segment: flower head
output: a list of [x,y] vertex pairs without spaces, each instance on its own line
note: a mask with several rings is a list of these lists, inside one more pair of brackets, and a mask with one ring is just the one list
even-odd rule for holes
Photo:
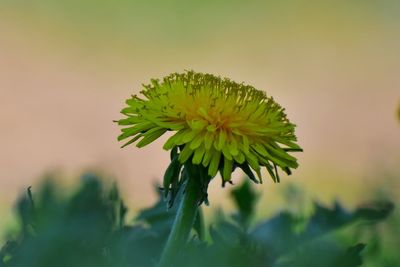
[[260,168],[264,166],[275,182],[279,180],[277,167],[290,174],[290,169],[298,166],[297,160],[287,152],[301,151],[300,147],[295,143],[294,124],[290,123],[285,114],[284,109],[262,91],[258,90],[251,86],[238,83],[209,74],[197,73],[190,71],[180,74],[176,73],[159,80],[152,80],[150,85],[144,85],[144,89],[141,93],[143,97],[134,96],[126,101],[127,107],[120,112],[128,117],[118,121],[119,125],[125,126],[118,140],[129,139],[125,146],[139,140],[136,147],[142,147],[152,142],[168,131],[174,132],[164,145],[164,150],[179,149],[178,160],[181,165],[190,160],[193,164],[205,166],[209,176],[214,177],[219,170],[224,182],[230,181],[232,171],[239,166],[250,178],[256,181],[253,170],[261,182],[261,175]]

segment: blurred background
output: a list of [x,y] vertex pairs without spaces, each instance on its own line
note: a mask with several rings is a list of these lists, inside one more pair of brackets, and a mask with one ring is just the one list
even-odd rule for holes
[[[126,98],[140,91],[141,85],[154,78],[189,69],[229,77],[238,82],[245,82],[265,91],[285,107],[291,121],[297,124],[297,135],[304,152],[298,154],[300,166],[291,177],[283,177],[281,185],[268,181],[257,190],[264,191],[260,216],[267,215],[284,204],[284,197],[288,185],[298,185],[310,196],[328,204],[338,198],[348,206],[382,195],[388,197],[400,194],[400,123],[397,114],[400,103],[400,0],[363,1],[236,1],[189,1],[175,0],[165,1],[35,0],[0,0],[0,229],[9,223],[12,217],[12,202],[30,185],[35,186],[46,173],[59,172],[59,182],[67,187],[76,182],[78,174],[86,170],[96,170],[118,183],[130,208],[136,209],[154,201],[153,184],[160,181],[169,159],[169,153],[161,149],[164,138],[141,150],[133,146],[122,149],[116,139],[120,129],[111,121],[121,118],[120,111]],[[210,201],[224,206],[225,192],[218,179],[211,185]],[[239,172],[235,181],[241,180]]]

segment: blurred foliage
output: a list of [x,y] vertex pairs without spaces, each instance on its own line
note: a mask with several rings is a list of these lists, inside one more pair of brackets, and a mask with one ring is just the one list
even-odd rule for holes
[[[309,216],[303,216],[292,212],[284,211],[265,221],[255,222],[254,218],[258,197],[250,183],[246,182],[232,190],[231,195],[236,207],[235,213],[228,215],[219,210],[206,233],[202,213],[197,216],[192,237],[176,260],[175,266],[269,266],[273,267],[300,266],[330,266],[353,267],[369,261],[375,266],[399,266],[400,260],[386,256],[377,223],[389,216],[394,207],[389,201],[371,202],[352,211],[346,210],[337,202],[332,209],[314,202],[314,212]],[[162,192],[159,192],[159,201],[152,206],[139,212],[133,223],[126,223],[127,208],[121,198],[116,187],[105,189],[98,177],[88,174],[83,176],[81,186],[70,197],[60,197],[59,189],[53,182],[47,182],[38,190],[29,190],[18,202],[16,208],[21,229],[0,249],[0,266],[12,267],[17,266],[41,267],[66,266],[82,267],[123,266],[155,266],[172,225],[177,205],[169,207],[165,201]],[[367,234],[372,244],[367,246],[349,237],[360,237]],[[389,220],[395,233],[399,234],[398,224],[394,223],[392,216]],[[337,233],[344,230],[347,238],[340,238]],[[178,192],[177,203],[183,192]]]

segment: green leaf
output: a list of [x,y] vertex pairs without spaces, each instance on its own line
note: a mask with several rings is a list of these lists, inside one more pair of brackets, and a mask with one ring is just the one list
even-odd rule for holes
[[280,214],[254,228],[251,234],[255,240],[257,240],[267,248],[272,249],[275,254],[279,255],[288,253],[293,249],[325,235],[331,232],[342,228],[360,220],[371,222],[377,222],[376,218],[382,219],[386,218],[393,210],[393,204],[387,202],[383,202],[378,205],[373,203],[364,206],[352,212],[347,211],[338,203],[331,209],[323,206],[317,203],[314,204],[314,213],[309,219],[303,231],[298,234],[294,231],[297,220],[295,216],[286,212]]
[[363,262],[360,254],[364,249],[366,246],[365,244],[359,243],[347,249],[347,250],[342,256],[341,254],[333,265],[332,263],[332,267],[340,266],[341,267],[354,267],[361,266]]
[[257,201],[259,197],[248,180],[245,180],[240,186],[235,188],[230,194],[233,200],[238,211],[237,215],[239,222],[244,228],[248,228],[250,224],[251,220],[255,214],[255,210]]

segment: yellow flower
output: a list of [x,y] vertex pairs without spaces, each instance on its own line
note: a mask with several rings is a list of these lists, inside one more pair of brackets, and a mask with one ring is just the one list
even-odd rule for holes
[[262,182],[260,168],[264,165],[274,181],[279,182],[277,166],[290,175],[290,169],[298,166],[297,160],[287,152],[302,150],[295,142],[294,126],[285,116],[284,109],[262,91],[258,90],[251,86],[238,83],[209,74],[197,73],[190,71],[180,74],[172,74],[161,80],[152,80],[150,85],[145,85],[141,93],[144,97],[140,98],[136,95],[126,101],[127,107],[120,112],[128,117],[118,121],[119,125],[126,126],[117,140],[130,139],[123,147],[140,139],[136,146],[142,147],[150,143],[168,131],[175,132],[164,144],[164,149],[169,150],[179,148],[179,161],[181,165],[190,160],[194,165],[201,165],[207,168],[209,176],[214,177],[219,170],[224,182],[230,181],[232,171],[239,166],[251,179],[256,180],[251,168]]

